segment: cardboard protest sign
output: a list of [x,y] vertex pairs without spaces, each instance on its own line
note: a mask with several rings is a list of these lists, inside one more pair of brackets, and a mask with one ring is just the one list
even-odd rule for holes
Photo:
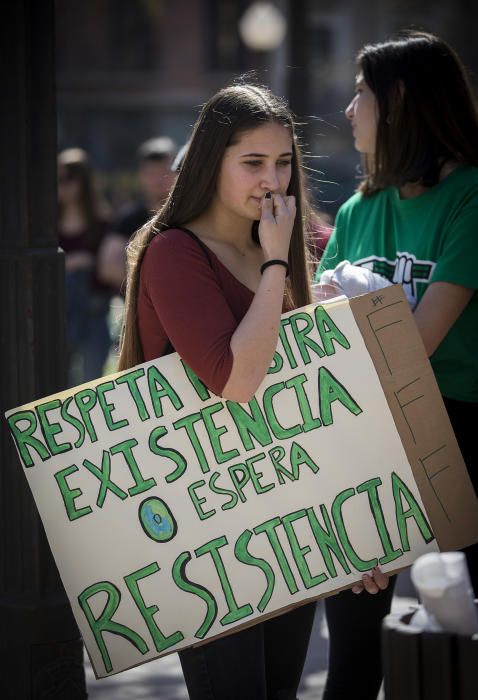
[[459,548],[477,539],[478,506],[418,333],[401,288],[395,286],[359,298],[306,307],[283,315],[277,352],[267,376],[250,404],[239,404],[214,396],[174,354],[7,412],[7,419],[63,581],[97,677],[106,676],[256,622],[269,615],[351,585],[378,563],[385,572],[408,566],[423,552]]

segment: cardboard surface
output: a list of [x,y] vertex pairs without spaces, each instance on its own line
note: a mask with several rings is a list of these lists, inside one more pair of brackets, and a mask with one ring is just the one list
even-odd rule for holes
[[175,354],[7,412],[7,417],[51,547],[97,677],[109,675],[194,644],[200,644],[258,622],[287,609],[352,585],[378,562],[385,572],[403,568],[427,551],[459,548],[477,540],[478,506],[409,307],[399,286],[354,299],[314,305],[283,315],[277,353],[267,376],[250,404],[237,404],[213,396]]
[[378,374],[392,414],[398,429],[441,551],[460,549],[478,540],[478,503],[430,364],[417,328],[400,285],[394,285],[378,292],[350,299],[350,305]]

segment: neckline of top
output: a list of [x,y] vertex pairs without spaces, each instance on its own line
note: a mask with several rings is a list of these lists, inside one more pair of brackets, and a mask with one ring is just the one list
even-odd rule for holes
[[227,273],[234,281],[246,290],[252,295],[255,295],[255,292],[237,278],[229,269],[219,258],[213,250],[196,234],[190,229],[184,226],[176,226],[175,228],[182,231],[186,232],[195,238],[198,242],[201,247],[205,248],[208,254],[213,257],[217,262]]
[[425,201],[436,196],[437,193],[445,186],[449,184],[452,179],[466,168],[468,164],[462,163],[457,165],[448,175],[433,186],[415,197],[407,198],[401,198],[399,188],[397,187],[392,187],[391,192],[394,203],[401,208],[411,208],[420,205]]

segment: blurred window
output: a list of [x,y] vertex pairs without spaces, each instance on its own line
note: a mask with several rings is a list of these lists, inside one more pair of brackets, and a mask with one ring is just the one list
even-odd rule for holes
[[162,2],[154,3],[136,0],[115,0],[110,4],[113,57],[112,66],[115,70],[124,71],[147,71],[157,69],[157,64],[154,36],[157,32],[157,24],[160,20],[159,12]]
[[310,26],[307,38],[309,43],[310,57],[311,57],[310,68],[312,75],[318,71],[323,71],[325,64],[326,70],[332,57],[333,49],[333,30],[327,26]]
[[158,67],[158,26],[162,18],[163,2],[148,2],[144,0],[97,0],[93,3],[74,0],[55,0],[56,22],[57,62],[58,71],[70,73],[155,71]]
[[245,67],[245,54],[246,50],[240,38],[238,31],[238,23],[248,4],[245,0],[209,0],[208,4],[209,18],[208,27],[209,25],[210,66],[211,70],[220,71],[242,71]]

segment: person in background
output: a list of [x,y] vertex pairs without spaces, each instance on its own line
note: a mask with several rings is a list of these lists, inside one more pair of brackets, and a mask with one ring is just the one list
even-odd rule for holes
[[[334,282],[328,270],[336,268],[338,278],[343,261],[350,261],[360,273],[370,272],[402,285],[411,306],[473,484],[478,491],[478,469],[475,431],[478,423],[478,275],[478,119],[475,103],[465,71],[457,55],[444,41],[428,33],[408,31],[393,40],[366,46],[359,52],[355,95],[346,110],[357,150],[363,155],[364,175],[358,191],[340,209],[316,278]],[[323,700],[361,699],[372,700],[377,696],[382,677],[380,657],[380,635],[382,619],[390,610],[394,581],[385,591],[376,586],[376,595],[363,597],[348,590],[324,601],[330,638],[329,671]],[[472,583],[478,594],[478,545],[465,549]],[[348,279],[353,270],[348,266]]]
[[80,148],[69,148],[60,152],[58,156],[58,224],[59,244],[65,255],[66,334],[68,355],[68,387],[100,377],[110,348],[110,337],[108,325],[108,315],[112,289],[102,281],[98,273],[98,258],[102,244],[110,228],[109,207],[95,188],[94,177],[88,154]]
[[137,154],[139,163],[138,170],[138,178],[141,190],[140,200],[122,212],[113,225],[113,231],[108,237],[103,248],[100,263],[103,278],[116,288],[120,294],[124,292],[123,288],[126,274],[126,247],[132,235],[146,223],[160,208],[164,203],[176,178],[176,174],[172,167],[177,153],[177,145],[169,136],[161,136],[149,139],[140,145]]

